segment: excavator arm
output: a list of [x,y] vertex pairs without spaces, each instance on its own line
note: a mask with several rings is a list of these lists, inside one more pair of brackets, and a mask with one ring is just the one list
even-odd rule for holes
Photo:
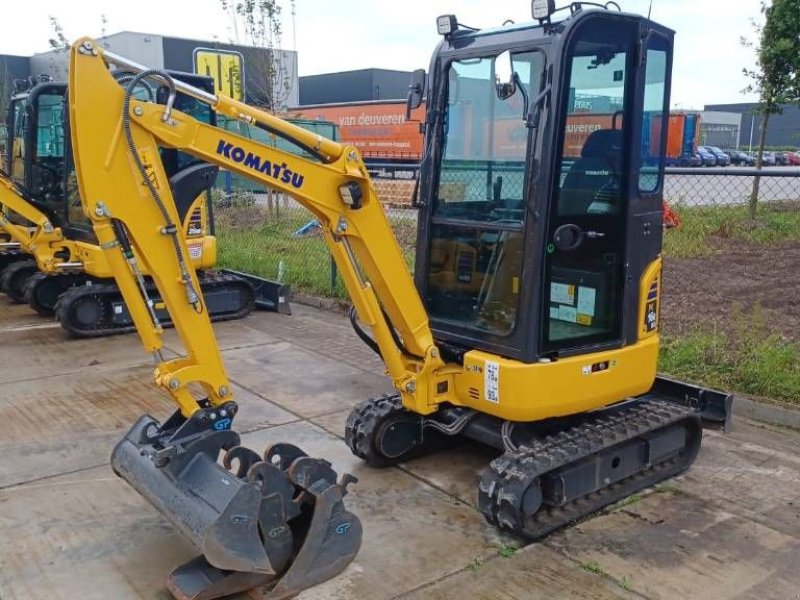
[[[17,187],[13,181],[4,175],[0,175],[0,229],[7,234],[13,247],[33,255],[36,259],[39,269],[51,271],[75,261],[75,251],[73,245],[65,239],[60,228],[55,226],[47,215],[24,197],[24,193]],[[12,214],[19,215],[31,224],[30,226],[12,222],[9,218]]]
[[434,411],[441,397],[434,402],[437,383],[448,377],[428,324],[428,319],[405,260],[371,182],[365,165],[355,148],[335,143],[244,103],[168,79],[171,87],[207,103],[220,114],[252,124],[283,137],[308,151],[319,160],[308,159],[218,129],[171,108],[134,99],[112,77],[110,66],[165,79],[165,75],[154,72],[83,40],[74,46],[70,73],[72,138],[84,208],[92,222],[147,350],[158,353],[162,345],[160,327],[152,315],[137,279],[140,266],[130,259],[133,249],[153,277],[188,353],[185,358],[167,361],[159,358],[155,381],[173,397],[187,418],[200,406],[189,390],[189,384],[199,383],[212,407],[230,400],[230,389],[192,269],[186,266],[187,247],[175,232],[176,215],[167,180],[158,158],[158,146],[175,148],[289,194],[318,218],[324,238],[341,274],[360,321],[370,327],[386,367],[407,408],[424,415]]
[[[159,153],[159,147],[179,148],[214,163],[235,165],[243,172],[245,139],[235,138],[171,108],[179,83],[163,71],[152,71],[104,51],[86,38],[73,45],[70,64],[69,101],[72,146],[81,201],[145,347],[156,360],[155,383],[175,400],[179,409],[163,423],[143,414],[112,452],[111,466],[200,549],[203,555],[173,570],[166,584],[177,598],[211,599],[259,587],[264,598],[287,598],[342,571],[356,556],[363,536],[360,521],[342,502],[353,477],[345,474],[340,480],[328,461],[310,457],[293,444],[275,443],[260,454],[244,446],[231,425],[237,411],[209,315],[181,228],[178,211]],[[353,179],[344,149],[323,144],[325,151],[338,156],[330,169],[255,145],[246,151],[261,154],[258,166],[271,162],[258,177],[285,190],[307,190],[324,198],[318,210],[321,218],[334,216],[333,201],[322,182],[345,184]],[[185,356],[167,360],[163,353],[162,327],[143,275],[150,275],[184,346]],[[147,76],[167,85],[171,95],[166,106],[135,100],[131,91]],[[241,114],[223,101],[189,85],[180,88],[231,114]],[[113,63],[135,74],[124,89],[108,69]],[[362,311],[378,308],[365,292]],[[394,351],[399,375],[400,355]],[[214,137],[225,136],[224,147]],[[351,285],[357,280],[350,271]]]

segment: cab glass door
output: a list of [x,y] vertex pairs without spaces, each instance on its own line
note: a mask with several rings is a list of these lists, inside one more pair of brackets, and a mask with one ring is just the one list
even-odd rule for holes
[[628,196],[629,144],[626,140],[632,92],[635,33],[629,24],[598,19],[577,32],[570,44],[563,96],[566,100],[561,122],[560,148],[558,154],[545,243],[545,276],[542,333],[542,348],[545,352],[586,351],[599,344],[612,344],[621,338],[623,291],[623,274]]

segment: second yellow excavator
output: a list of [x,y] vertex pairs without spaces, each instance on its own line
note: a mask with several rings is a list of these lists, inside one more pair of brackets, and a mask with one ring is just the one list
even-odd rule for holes
[[[0,175],[0,226],[10,238],[0,254],[0,288],[15,302],[26,302],[39,314],[57,317],[63,328],[73,337],[93,337],[130,331],[134,328],[105,258],[83,213],[72,174],[70,146],[64,141],[69,129],[65,107],[67,86],[64,82],[42,81],[12,96],[7,124],[9,135],[6,160],[10,173]],[[163,157],[179,207],[182,233],[186,236],[193,265],[204,272],[202,286],[215,320],[240,318],[249,314],[255,301],[253,286],[241,277],[214,271],[217,256],[213,225],[213,213],[207,197],[219,169],[172,150],[163,150]],[[209,108],[191,104],[191,99],[181,96],[176,100],[187,112],[213,123],[215,115]],[[157,86],[143,83],[136,93],[157,99],[164,91]],[[200,86],[209,84],[202,76],[174,73]],[[154,307],[166,324],[169,315],[155,297]],[[128,74],[117,75],[124,82]]]
[[[380,355],[397,392],[358,404],[346,421],[345,439],[352,451],[373,466],[389,466],[433,449],[439,440],[459,437],[494,448],[499,456],[480,474],[476,504],[490,523],[524,538],[536,539],[691,466],[700,449],[703,425],[727,426],[732,397],[657,375],[661,282],[662,194],[674,32],[644,17],[572,1],[559,21],[551,2],[534,2],[534,22],[484,30],[461,27],[453,14],[437,19],[443,37],[431,61],[430,77],[417,71],[409,91],[409,109],[426,97],[425,152],[421,167],[415,283],[357,149],[319,137],[247,104],[188,85],[80,39],[71,52],[69,105],[80,196],[146,349],[156,356],[155,381],[180,407],[166,423],[143,415],[113,452],[112,467],[202,549],[206,558],[172,576],[171,588],[184,598],[243,588],[252,574],[280,573],[276,565],[292,565],[277,586],[304,571],[312,581],[336,573],[354,556],[356,521],[340,503],[346,487],[322,461],[307,467],[296,451],[280,447],[261,456],[241,448],[230,428],[237,410],[182,238],[175,233],[176,208],[158,152],[172,147],[288,194],[314,214],[353,303],[352,320],[357,334]],[[137,99],[113,79],[113,68],[137,73],[130,85],[149,76],[223,114],[280,135],[313,158],[306,158],[221,130],[174,108]],[[168,360],[161,355],[161,331],[139,273],[148,269],[187,349],[183,358]],[[293,516],[297,497],[311,500],[312,515],[307,533]],[[289,531],[306,540],[294,558],[287,553]],[[310,547],[318,548],[316,563],[304,563]],[[586,115],[602,115],[589,128]]]

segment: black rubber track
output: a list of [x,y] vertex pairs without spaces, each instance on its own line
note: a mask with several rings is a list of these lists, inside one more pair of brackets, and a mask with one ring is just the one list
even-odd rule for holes
[[39,271],[34,260],[17,260],[5,267],[0,275],[0,289],[13,301],[17,303],[22,303],[26,300],[24,293],[26,281],[33,275]]
[[[87,286],[79,286],[73,287],[62,294],[55,305],[55,315],[69,336],[77,338],[100,337],[136,331],[133,325],[118,325],[113,322],[113,303],[122,301],[121,293],[114,282]],[[255,305],[255,297],[251,283],[231,275],[208,271],[198,274],[202,292],[207,293],[215,288],[226,287],[240,289],[243,300],[236,310],[223,313],[212,313],[210,318],[213,322],[240,319],[251,313]],[[80,303],[92,303],[96,306],[99,317],[95,322],[87,326],[81,324],[74,319],[75,311]],[[148,291],[152,300],[156,303],[160,302],[154,283],[148,283]],[[162,318],[161,323],[163,327],[172,327],[171,321]]]
[[87,281],[87,275],[80,273],[48,273],[38,272],[26,280],[24,292],[24,299],[35,312],[46,317],[53,317],[55,313],[55,307],[59,297],[72,287],[85,285]]
[[[494,460],[482,474],[479,481],[478,507],[488,522],[502,529],[530,540],[539,539],[562,527],[573,523],[632,494],[686,470],[697,456],[702,435],[700,420],[690,409],[666,401],[653,399],[592,418],[580,424],[542,439],[535,440],[530,447],[521,448],[515,453],[506,453]],[[681,453],[634,475],[561,506],[553,507],[543,506],[533,514],[525,514],[524,499],[526,491],[548,473],[560,470],[589,456],[619,447],[642,436],[681,423],[687,430],[687,444]]]

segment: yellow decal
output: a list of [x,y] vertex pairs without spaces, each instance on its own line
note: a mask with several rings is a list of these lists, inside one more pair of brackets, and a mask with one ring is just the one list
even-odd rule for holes
[[518,294],[519,292],[519,278],[515,276],[515,277],[512,278],[512,293],[514,294]]
[[576,319],[578,324],[584,325],[587,326],[591,325],[592,319],[593,318],[589,315],[583,314],[578,313]]
[[202,48],[196,48],[194,52],[194,69],[195,73],[213,78],[215,83],[215,91],[240,101],[244,101],[244,59],[241,53],[223,50]]
[[140,152],[140,158],[143,164],[147,178],[156,189],[160,188],[155,173],[153,158],[149,150],[143,148]]

